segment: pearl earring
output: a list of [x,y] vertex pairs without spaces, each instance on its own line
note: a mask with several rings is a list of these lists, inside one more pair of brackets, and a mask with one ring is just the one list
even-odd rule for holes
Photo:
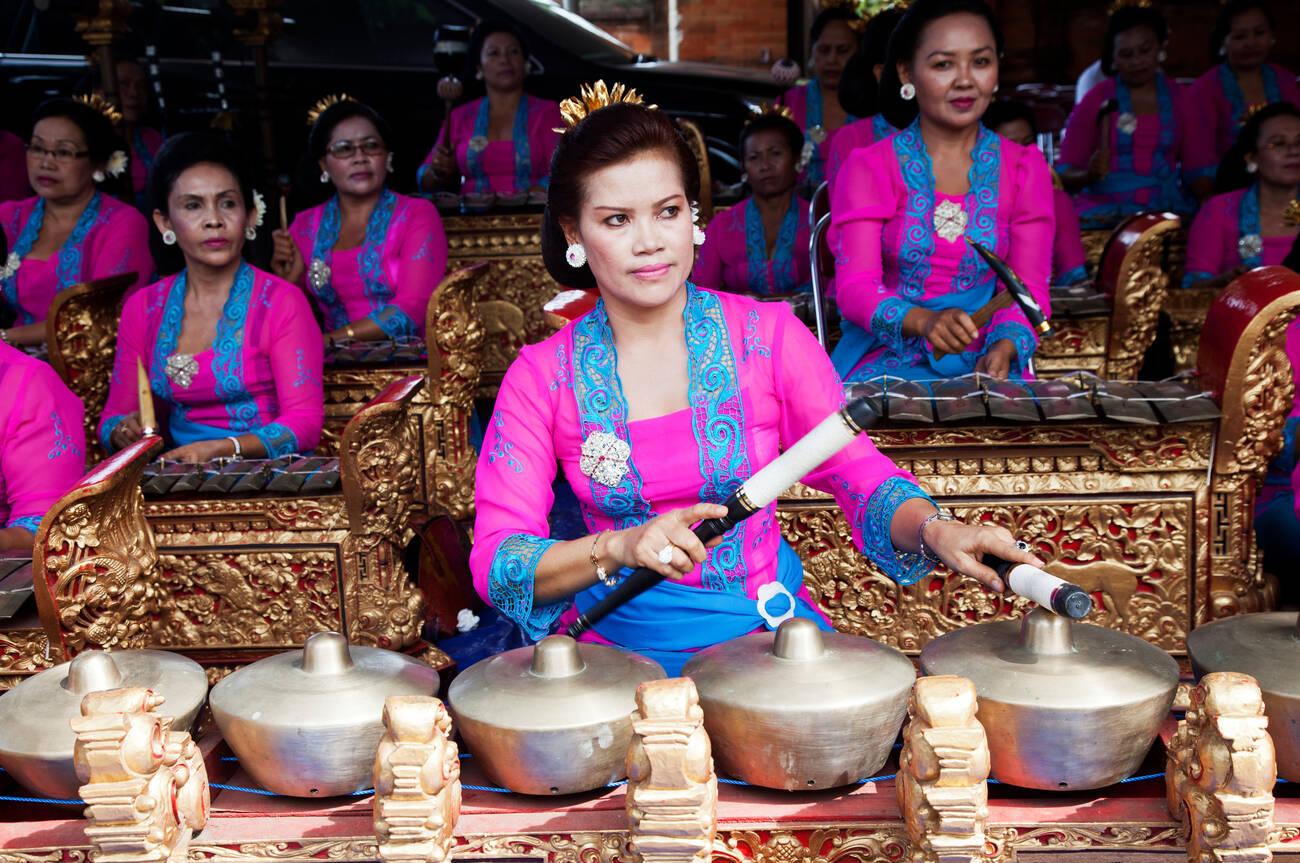
[[245,229],[244,234],[247,240],[252,241],[256,239],[257,233],[256,227],[250,226]]
[[1255,174],[1258,169],[1257,163],[1251,161],[1247,161],[1245,165],[1246,171],[1250,174]]
[[691,202],[690,206],[692,214],[693,234],[693,244],[696,246],[702,246],[706,240],[706,234],[704,230],[700,225],[700,214],[698,202]]
[[569,266],[575,269],[579,269],[586,264],[587,258],[584,246],[580,243],[575,242],[570,244],[567,248],[565,254],[565,259]]
[[1161,50],[1158,54],[1158,61],[1162,63],[1167,60],[1167,53],[1165,50]]
[[386,168],[387,172],[392,173],[394,168],[394,154],[390,152],[387,154],[386,163]]
[[97,170],[93,172],[92,177],[93,181],[97,183],[102,183],[105,181],[106,177],[105,173],[101,170]]
[[176,244],[177,240],[177,237],[174,231],[170,230],[166,230],[162,232],[161,238],[163,243],[168,246],[172,246]]
[[900,88],[899,94],[902,99],[906,101],[910,101],[914,99],[916,94],[915,86],[909,82],[903,84]]
[[329,182],[329,177],[328,172],[322,171],[320,178],[320,183],[324,184]]

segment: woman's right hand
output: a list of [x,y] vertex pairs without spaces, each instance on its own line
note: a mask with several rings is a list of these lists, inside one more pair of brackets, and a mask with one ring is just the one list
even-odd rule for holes
[[[636,526],[615,532],[609,538],[607,548],[609,553],[620,565],[634,568],[646,567],[672,580],[679,580],[705,561],[707,554],[706,547],[693,533],[691,526],[705,519],[724,517],[727,512],[726,507],[718,504],[700,503],[693,506],[674,510]],[[660,561],[659,554],[668,545],[674,546],[671,563],[666,564]]]
[[110,433],[110,442],[117,451],[134,443],[143,437],[143,429],[138,411],[124,416]]
[[274,244],[271,265],[273,273],[286,281],[296,284],[300,283],[305,269],[305,265],[301,253],[288,230],[278,229],[272,233]]
[[448,179],[454,176],[457,167],[454,155],[448,147],[440,145],[435,148],[431,166],[433,173],[440,178]]
[[920,334],[935,350],[950,354],[961,354],[979,335],[979,331],[969,314],[957,307],[935,311],[926,310],[927,315],[920,324]]

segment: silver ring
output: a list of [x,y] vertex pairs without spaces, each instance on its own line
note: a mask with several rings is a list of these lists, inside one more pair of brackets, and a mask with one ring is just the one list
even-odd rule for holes
[[667,565],[671,564],[673,559],[674,545],[670,543],[658,552],[658,559],[661,564]]

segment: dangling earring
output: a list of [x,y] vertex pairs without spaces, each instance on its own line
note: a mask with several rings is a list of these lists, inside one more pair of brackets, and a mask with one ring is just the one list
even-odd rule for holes
[[388,152],[386,160],[386,169],[388,173],[392,173],[394,169],[394,155],[392,152]]
[[252,241],[256,239],[257,233],[257,228],[251,225],[245,228],[244,235],[248,241]]
[[477,70],[475,75],[476,79],[480,81],[483,80],[483,73],[481,69]]
[[95,183],[102,183],[105,181],[106,177],[105,173],[101,170],[97,170],[92,173],[92,178]]
[[900,88],[899,94],[902,99],[906,101],[910,101],[914,99],[916,94],[915,86],[909,82],[903,84]]
[[1167,52],[1162,49],[1158,54],[1158,62],[1164,63],[1167,59]]
[[692,214],[693,230],[693,245],[698,246],[703,245],[706,239],[705,231],[700,227],[699,220],[700,216],[699,207],[697,201],[690,204]]
[[320,178],[320,182],[323,184],[328,183],[330,178],[328,172],[322,171]]
[[586,252],[584,246],[580,243],[575,242],[570,244],[567,248],[565,254],[565,259],[569,266],[575,269],[579,269],[586,264],[587,260]]
[[742,184],[748,184],[749,180],[747,172],[743,172],[741,176],[740,180]]
[[177,241],[177,237],[174,231],[169,229],[162,232],[161,238],[164,245],[171,246],[175,245]]
[[1254,175],[1258,169],[1257,163],[1251,161],[1247,161],[1245,166],[1247,173]]
[[992,92],[995,94],[999,93],[1000,88],[1000,84],[995,84],[995,85]]

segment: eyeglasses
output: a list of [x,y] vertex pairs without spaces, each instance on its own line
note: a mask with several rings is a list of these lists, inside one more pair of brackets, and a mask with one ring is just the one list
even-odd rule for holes
[[1300,148],[1300,139],[1293,139],[1289,140],[1281,138],[1276,138],[1265,141],[1262,146],[1263,149],[1272,152],[1283,152],[1295,148]]
[[89,151],[80,151],[65,147],[54,149],[49,149],[36,144],[28,143],[25,147],[28,158],[33,158],[39,161],[48,156],[58,163],[67,164],[79,159],[89,156]]
[[359,150],[366,156],[382,155],[387,149],[383,141],[375,138],[368,138],[360,141],[343,140],[334,142],[328,146],[328,154],[340,160],[351,159]]

